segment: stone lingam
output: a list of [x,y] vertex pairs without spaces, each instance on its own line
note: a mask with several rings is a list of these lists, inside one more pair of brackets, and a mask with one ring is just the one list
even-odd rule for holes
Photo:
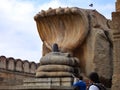
[[[49,53],[42,57],[40,61],[40,65],[37,70],[36,75],[37,78],[43,80],[46,78],[46,80],[45,80],[47,83],[50,82],[48,83],[52,85],[50,86],[55,86],[64,87],[62,86],[67,87],[65,86],[70,87],[71,87],[73,83],[74,79],[73,77],[76,76],[76,77],[80,75],[80,66],[79,68],[80,63],[79,65],[80,62],[78,58],[74,57],[69,53],[64,53],[60,52],[60,51],[57,44],[55,43],[54,45],[53,43],[52,52]],[[48,86],[48,84],[46,84],[45,82],[45,87],[46,85]],[[42,84],[43,86],[43,81]],[[51,79],[51,82],[50,81]]]
[[74,75],[75,77],[75,75],[79,76],[80,74],[80,69],[79,64],[80,66],[78,58],[72,56],[68,53],[62,53],[58,50],[58,46],[57,44],[53,44],[53,49],[52,49],[53,51],[49,53],[42,57],[40,61],[40,65],[38,69],[37,68],[36,77],[72,77]]

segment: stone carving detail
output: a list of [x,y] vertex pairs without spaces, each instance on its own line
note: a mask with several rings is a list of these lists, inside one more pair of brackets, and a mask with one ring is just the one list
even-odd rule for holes
[[[62,9],[64,8],[59,8],[57,9],[50,9],[47,11],[43,11],[35,16],[35,20],[36,20],[39,33],[42,40],[45,46],[45,47],[51,51],[52,49],[52,47],[53,43],[57,43],[61,52],[71,52],[73,50],[84,41],[85,38],[89,30],[88,27],[88,20],[86,18],[86,14],[85,16],[83,11],[78,9],[79,8],[70,8]],[[44,53],[43,54],[45,55],[46,50],[42,52]],[[72,42],[71,40],[70,38],[72,38]]]
[[[52,51],[52,45],[55,43],[57,43],[59,47],[59,51],[63,53],[68,53],[72,56],[78,58],[80,62],[79,65],[81,73],[83,73],[87,76],[90,72],[95,71],[104,79],[109,82],[111,82],[108,80],[111,80],[113,72],[112,65],[112,44],[111,33],[111,29],[109,25],[110,20],[107,19],[95,10],[82,9],[74,7],[72,8],[58,8],[54,9],[50,8],[50,9],[46,11],[42,11],[37,14],[34,18],[36,22],[39,34],[43,43],[43,56],[45,56]],[[46,64],[46,65],[49,64],[58,63],[59,65],[59,61],[63,63],[60,64],[64,65],[66,60],[62,60],[60,61],[58,57],[58,62],[54,62],[54,59],[52,62],[47,58],[48,59],[44,59],[44,63],[42,59],[40,62],[42,64],[47,63]],[[42,65],[41,68],[38,68],[38,72],[43,70],[44,67]],[[52,69],[55,66],[51,66]]]
[[40,63],[40,65],[37,70],[36,75],[38,77],[72,77],[72,74],[78,75],[79,77],[80,72],[79,63],[80,63],[78,59],[73,57],[71,57],[69,53],[54,52],[50,52],[52,53],[47,54],[41,58]]

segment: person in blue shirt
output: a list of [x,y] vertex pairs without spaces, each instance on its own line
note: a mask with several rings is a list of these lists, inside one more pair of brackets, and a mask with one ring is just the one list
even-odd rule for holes
[[86,90],[86,84],[83,80],[83,77],[81,76],[78,77],[79,80],[73,84],[74,87],[78,87],[79,89],[80,90]]

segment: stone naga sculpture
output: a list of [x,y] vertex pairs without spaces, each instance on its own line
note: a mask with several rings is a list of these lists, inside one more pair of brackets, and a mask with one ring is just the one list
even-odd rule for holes
[[35,21],[36,19],[38,31],[43,42],[43,46],[45,47],[42,47],[47,49],[43,50],[43,55],[44,55],[53,49],[52,48],[53,43],[57,43],[61,52],[71,52],[79,45],[83,42],[87,34],[89,29],[88,28],[88,21],[85,16],[84,13],[80,13],[83,11],[78,11],[78,9],[76,8],[68,8],[62,9],[64,8],[52,9],[51,8],[47,11],[42,11],[35,16]]
[[63,53],[69,53],[71,56],[76,57],[80,60],[80,65],[81,73],[83,73],[87,76],[90,72],[95,71],[104,79],[109,82],[109,81],[112,77],[112,42],[110,33],[111,31],[109,22],[111,21],[107,19],[95,10],[86,9],[76,8],[78,7],[67,8],[60,8],[62,7],[54,9],[50,8],[46,11],[43,11],[43,10],[37,14],[34,18],[36,22],[38,31],[41,39],[43,42],[43,56],[44,56],[50,52],[52,51],[52,45],[55,43],[57,43],[59,48],[59,51]]

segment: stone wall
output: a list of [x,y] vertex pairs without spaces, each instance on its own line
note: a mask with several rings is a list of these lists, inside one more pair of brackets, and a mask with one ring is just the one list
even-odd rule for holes
[[112,82],[113,86],[112,84],[112,90],[119,90],[120,88],[120,52],[119,54],[120,48],[120,12],[113,12],[112,15],[113,29],[113,45],[114,43],[113,52],[114,56],[113,61],[113,78]]
[[116,5],[116,11],[119,12],[120,12],[120,0],[117,0]]
[[22,84],[22,81],[24,78],[35,77],[35,73],[38,66],[38,64],[34,62],[30,62],[26,60],[24,61],[20,59],[15,59],[11,57],[7,58],[4,56],[0,56],[0,85],[9,85]]
[[119,90],[120,88],[120,52],[119,54],[120,48],[120,0],[116,0],[116,12],[113,12],[112,15],[112,30],[113,44],[113,69],[112,84],[112,90]]

